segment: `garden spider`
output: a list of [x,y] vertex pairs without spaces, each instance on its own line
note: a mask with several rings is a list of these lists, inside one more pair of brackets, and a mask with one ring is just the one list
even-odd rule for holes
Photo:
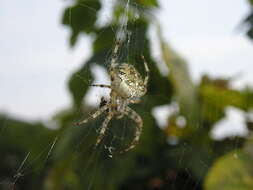
[[118,120],[124,116],[127,116],[132,119],[136,123],[137,127],[132,142],[124,149],[118,152],[121,153],[126,152],[135,147],[139,140],[141,134],[143,123],[142,119],[135,111],[131,109],[128,105],[132,103],[139,103],[139,98],[146,94],[147,89],[147,85],[149,78],[149,69],[144,57],[142,56],[146,73],[146,77],[143,80],[140,74],[133,65],[125,63],[120,64],[116,63],[117,55],[120,45],[120,41],[117,41],[114,49],[112,55],[109,72],[111,81],[111,85],[97,84],[90,85],[92,86],[111,89],[110,95],[110,99],[108,102],[104,100],[102,101],[99,109],[94,113],[84,120],[77,123],[79,125],[86,123],[91,119],[94,119],[107,110],[107,115],[105,119],[99,132],[99,135],[96,141],[95,147],[100,143],[104,136],[107,128],[110,121],[115,115]]

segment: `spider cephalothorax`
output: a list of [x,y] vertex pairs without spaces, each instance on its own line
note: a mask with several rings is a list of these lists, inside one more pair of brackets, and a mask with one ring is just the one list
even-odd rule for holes
[[127,116],[136,122],[137,126],[134,138],[130,144],[123,150],[119,153],[125,152],[135,147],[139,140],[143,124],[142,118],[134,111],[128,105],[132,103],[139,103],[139,98],[146,94],[147,89],[147,85],[149,77],[149,70],[146,62],[143,55],[142,57],[147,75],[143,80],[140,74],[134,67],[135,66],[125,63],[120,64],[116,63],[116,58],[119,47],[119,42],[117,42],[113,52],[109,72],[111,80],[111,85],[96,84],[90,85],[93,86],[111,89],[109,102],[103,101],[99,109],[89,117],[83,121],[76,123],[79,125],[86,123],[91,119],[94,119],[107,110],[107,116],[104,121],[100,130],[99,135],[96,142],[96,146],[100,143],[104,136],[109,122],[114,116],[118,119],[122,118],[123,116]]

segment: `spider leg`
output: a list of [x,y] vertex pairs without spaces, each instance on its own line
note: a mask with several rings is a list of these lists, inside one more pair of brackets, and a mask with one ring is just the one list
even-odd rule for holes
[[[136,104],[140,103],[141,99],[140,101],[140,98],[136,98],[128,100],[128,103],[127,104],[131,103],[132,104]],[[124,111],[123,114],[119,114],[117,117],[117,119],[119,119],[123,118],[124,115],[127,115]]]
[[90,86],[98,87],[105,88],[111,88],[111,86],[110,85],[98,84],[91,84]]
[[146,87],[149,79],[149,71],[150,73],[148,66],[148,65],[143,55],[142,54],[142,58],[143,60],[146,73],[146,76],[144,80],[144,84]]
[[112,53],[111,63],[111,67],[114,68],[115,68],[117,64],[116,63],[117,55],[120,45],[120,40],[116,40],[116,44]]
[[133,98],[135,99],[131,99],[130,98],[129,103],[133,104],[137,104],[141,102],[141,99],[139,98]]
[[115,118],[120,119],[124,117],[124,114],[121,114],[119,115]]
[[87,118],[81,121],[76,123],[76,125],[80,125],[88,122],[89,120],[94,119],[97,117],[109,108],[109,105],[107,104],[99,108],[96,112],[92,114]]
[[95,147],[100,143],[104,136],[107,128],[108,124],[112,118],[113,116],[114,115],[109,113],[105,120],[104,121],[100,130],[99,135],[96,142]]
[[143,125],[143,122],[141,118],[138,113],[133,110],[129,107],[126,107],[126,109],[124,113],[126,115],[136,122],[137,126],[134,136],[134,138],[130,144],[124,149],[119,152],[120,154],[123,153],[124,153],[132,149],[138,144],[139,138],[140,137]]

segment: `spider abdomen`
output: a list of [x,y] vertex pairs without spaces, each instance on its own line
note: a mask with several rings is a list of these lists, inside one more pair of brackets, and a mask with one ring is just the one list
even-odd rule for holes
[[124,98],[130,98],[139,97],[143,96],[146,92],[146,89],[142,78],[138,71],[131,65],[124,63],[118,66],[116,77],[117,75],[117,79],[115,79],[115,84],[114,89],[118,94]]

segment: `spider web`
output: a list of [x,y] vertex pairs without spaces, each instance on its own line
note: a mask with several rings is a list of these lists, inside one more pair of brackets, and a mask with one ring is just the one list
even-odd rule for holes
[[[132,64],[136,64],[130,62],[131,58],[130,54],[134,52],[137,56],[141,57],[142,52],[138,52],[139,54],[136,53],[130,48],[134,45],[132,41],[138,38],[139,32],[134,33],[128,29],[128,22],[129,12],[130,0],[126,0],[124,7],[124,12],[118,19],[121,26],[117,29],[111,27],[111,32],[112,30],[115,36],[114,42],[112,46],[110,51],[108,52],[106,60],[102,64],[106,66],[105,68],[98,65],[93,66],[92,69],[95,80],[92,82],[95,84],[110,84],[109,77],[107,74],[106,68],[108,70],[110,66],[112,57],[112,53],[116,45],[116,41],[120,42],[119,50],[116,57],[117,63],[121,64],[125,62],[129,62]],[[110,139],[111,139],[109,143],[104,145],[104,146],[109,152],[108,156],[111,157],[113,156],[109,153],[113,150],[118,149],[113,146],[118,144],[123,145],[121,144],[128,141],[125,140],[132,135],[125,135],[129,133],[133,135],[135,129],[126,130],[127,126],[134,126],[134,122],[129,119],[125,118],[121,119],[123,127],[120,128],[116,125],[114,126],[113,118],[109,125],[110,125],[107,136],[111,136]],[[85,99],[85,103],[89,105],[95,105],[99,108],[100,101],[99,100],[103,97],[109,98],[109,90],[107,89],[90,88],[86,95]],[[92,84],[91,79],[84,78],[82,77],[88,75],[82,75],[76,74],[75,78],[76,77],[81,78],[86,85],[88,80],[90,85]],[[139,18],[138,14],[134,14],[134,20]],[[103,30],[99,36],[103,37]],[[104,119],[105,117],[104,115],[100,118]],[[87,5],[81,4],[82,7]],[[130,138],[128,140],[129,143],[131,141]],[[110,130],[111,127],[114,130]],[[137,5],[133,4],[138,8]],[[100,76],[103,74],[103,77]]]
[[[97,169],[102,166],[99,163],[99,159],[106,156],[110,160],[112,159],[111,150],[114,149],[114,140],[119,138],[122,143],[125,139],[126,128],[129,123],[126,119],[122,119],[123,123],[123,127],[118,132],[120,136],[109,131],[107,136],[111,139],[108,144],[103,143],[97,148],[95,150],[93,145],[88,145],[86,150],[82,150],[84,144],[86,143],[87,139],[97,137],[98,128],[105,116],[103,116],[94,121],[90,122],[88,127],[81,127],[77,130],[76,126],[72,125],[73,129],[69,129],[71,133],[74,129],[81,133],[80,141],[69,141],[70,146],[68,150],[62,152],[68,152],[72,154],[76,154],[79,160],[85,153],[91,154],[86,161],[81,173],[83,175],[87,178],[87,189],[92,189],[92,185],[97,175]],[[54,158],[52,154],[53,151],[61,151],[60,145],[65,139],[61,131],[57,135],[53,135],[47,143],[47,146],[43,147],[38,153],[32,148],[24,154],[23,158],[17,168],[8,176],[0,179],[1,188],[14,190],[20,187],[17,184],[21,183],[32,176],[39,176],[42,169],[40,168],[46,168]],[[120,27],[118,31],[112,27],[111,29],[115,34],[115,39],[126,43],[125,48],[129,49],[131,33],[129,33],[127,29],[129,6],[130,0],[127,0],[125,6],[125,12],[120,18]],[[108,96],[108,92],[103,93],[101,89],[93,92],[88,92],[86,98],[85,97],[86,102],[90,102],[88,98],[95,94],[96,103],[98,106],[101,96]],[[105,69],[100,66],[96,66],[92,68],[94,74],[98,72],[104,72],[104,77],[99,79],[98,75],[95,75],[95,83],[100,83],[100,79],[104,83],[106,79]],[[82,75],[76,74],[76,76],[82,80],[84,85],[87,84],[91,84],[89,75]],[[85,2],[81,2],[78,6],[84,6],[89,8],[92,13],[97,11],[85,4]],[[1,128],[1,135],[4,135],[7,130],[8,132],[8,124]],[[104,63],[108,68],[111,58],[111,53],[109,53],[107,59]],[[119,58],[122,51],[122,47],[120,47],[119,53],[116,58]],[[8,121],[7,116],[2,123],[8,123]],[[70,11],[69,18],[71,24],[71,9]],[[98,21],[98,26],[104,21]],[[113,47],[110,47],[113,49],[116,44],[114,43]],[[94,106],[94,102],[89,105]],[[104,154],[103,150],[108,150]],[[109,17],[107,14],[106,16],[109,21]],[[99,35],[103,36],[103,32]],[[72,158],[74,163],[75,158]],[[53,126],[50,123],[49,126]]]
[[[59,157],[63,158],[69,155],[73,155],[66,164],[74,167],[76,162],[82,160],[83,164],[80,168],[75,168],[76,173],[84,179],[86,189],[95,189],[94,184],[98,179],[101,184],[109,184],[114,182],[114,176],[110,176],[104,180],[102,176],[106,176],[106,171],[114,167],[119,170],[122,168],[115,164],[117,162],[121,163],[121,160],[130,158],[132,154],[120,156],[111,156],[111,150],[121,148],[131,140],[134,129],[129,127],[136,125],[131,120],[124,118],[119,121],[120,123],[116,123],[115,119],[110,122],[110,126],[104,141],[94,150],[94,143],[98,135],[98,131],[105,117],[105,114],[81,127],[76,127],[73,123],[68,123],[67,129],[54,134],[43,144],[38,152],[31,148],[23,154],[23,159],[19,160],[19,164],[17,166],[6,179],[0,179],[0,183],[4,189],[14,189],[19,188],[18,183],[24,183],[28,179],[32,180],[32,176],[44,176],[43,169],[47,169],[56,160],[58,165],[65,164]],[[115,37],[111,50],[107,53],[107,56],[103,63],[104,67],[95,63],[91,70],[95,80],[88,74],[88,68],[84,69],[84,74],[75,73],[75,77],[81,79],[84,85],[95,83],[96,84],[105,83],[109,84],[109,77],[106,72],[110,65],[112,51],[115,46],[115,41],[119,40],[124,42],[120,48],[117,57],[118,63],[130,62],[139,68],[140,72],[144,72],[144,68],[132,61],[132,55],[139,56],[144,53],[143,50],[135,52],[138,46],[137,41],[138,37],[142,35],[138,32],[134,33],[128,29],[129,19],[129,9],[131,1],[127,0],[124,6],[124,14],[119,18],[120,28],[111,27]],[[186,189],[190,186],[193,189],[199,189],[198,185],[203,181],[199,180],[194,184],[192,184],[196,178],[185,163],[185,158],[189,152],[193,152],[192,148],[187,142],[183,143],[180,149],[173,149],[173,145],[177,145],[177,139],[169,138],[168,142],[172,147],[168,158],[175,158],[176,162],[175,164],[181,166],[184,172],[180,173],[176,173],[172,170],[164,172],[168,180],[173,179],[171,186],[173,190],[178,188],[175,181],[183,176],[185,180],[180,189]],[[101,96],[109,98],[109,90],[90,88],[85,97],[84,103],[91,108],[86,110],[90,113],[99,106]],[[201,175],[200,179],[202,179],[206,171],[209,167],[209,162],[203,161],[201,157],[197,157],[194,164],[200,165]],[[142,116],[147,117],[151,114],[145,111],[145,107],[149,107],[149,102],[144,97],[143,104],[135,105],[134,108],[142,107]],[[1,129],[0,136],[3,136],[8,128],[8,120],[6,116],[3,123],[5,123]],[[152,94],[152,98],[161,99],[167,98],[162,93]],[[154,176],[151,181],[153,185],[160,185],[159,177]],[[91,12],[96,12],[96,10],[83,2],[78,5],[88,7]],[[109,15],[104,15],[105,23],[112,19]],[[81,106],[79,109],[79,116],[85,112]],[[238,140],[234,145],[239,147],[241,143],[239,137]],[[143,158],[139,162],[140,165],[145,164],[146,160]],[[136,9],[140,9],[139,5],[132,4]],[[69,16],[70,24],[72,19],[71,10]],[[49,176],[54,176],[53,172],[45,174]],[[102,39],[104,36],[103,31],[99,35]],[[103,21],[99,21],[97,25],[103,25]],[[177,113],[177,107],[172,112]],[[50,188],[50,181],[47,181],[47,184]],[[184,119],[182,116],[181,123],[184,123]],[[59,176],[63,180],[64,182],[64,176]],[[71,187],[68,187],[75,190],[75,186]],[[135,15],[136,19],[141,15]],[[86,118],[88,114],[81,117]],[[71,136],[64,134],[74,134]],[[54,154],[58,155],[56,158]],[[48,126],[54,126],[49,124]],[[152,146],[152,142],[149,144]]]

